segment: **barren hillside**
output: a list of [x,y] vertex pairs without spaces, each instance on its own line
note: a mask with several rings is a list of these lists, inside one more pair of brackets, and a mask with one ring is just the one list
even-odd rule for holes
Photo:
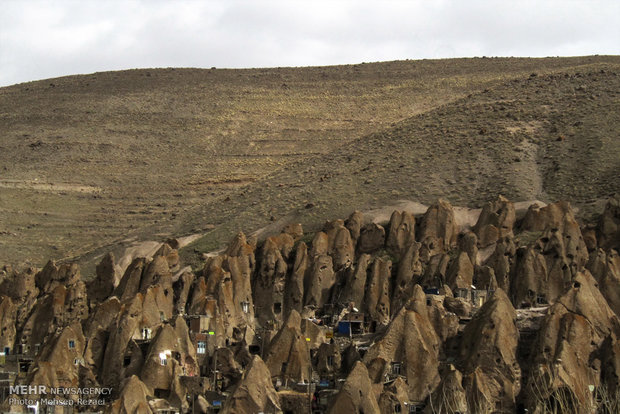
[[[308,228],[337,215],[350,214],[353,205],[368,208],[389,204],[403,198],[429,204],[441,196],[460,206],[478,207],[499,193],[517,201],[539,199],[547,202],[568,199],[581,210],[580,216],[589,218],[601,212],[606,198],[620,191],[620,65],[594,65],[546,75],[533,73],[522,79],[511,80],[402,121],[387,129],[347,143],[336,152],[315,157],[299,164],[288,166],[262,180],[262,184],[249,187],[229,200],[222,210],[231,212],[220,228],[215,229],[198,243],[199,251],[216,248],[223,232],[255,228],[271,218],[300,221]],[[201,213],[187,216],[197,219],[216,207],[206,203]],[[256,206],[248,206],[247,200],[261,200]],[[257,219],[248,226],[249,216]]]
[[305,224],[348,212],[348,205],[371,206],[402,198],[428,202],[440,195],[456,203],[477,203],[501,192],[516,200],[540,197],[554,199],[565,192],[586,204],[617,190],[618,155],[618,78],[620,59],[614,57],[532,59],[473,59],[388,62],[335,67],[231,70],[165,69],[100,73],[27,83],[0,89],[0,263],[41,265],[49,258],[76,257],[90,263],[99,253],[135,239],[157,239],[199,232],[211,232],[188,251],[202,251],[219,246],[233,229],[254,230],[282,217],[301,216]]

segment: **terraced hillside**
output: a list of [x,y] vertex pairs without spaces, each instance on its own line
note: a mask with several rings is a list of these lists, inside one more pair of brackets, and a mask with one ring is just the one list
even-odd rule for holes
[[315,223],[348,212],[350,205],[371,206],[404,197],[427,202],[440,194],[454,202],[487,200],[500,191],[516,200],[543,197],[553,199],[564,192],[586,204],[617,190],[618,121],[620,58],[614,57],[532,59],[477,59],[406,61],[334,67],[231,70],[165,69],[98,73],[28,83],[0,88],[0,263],[41,265],[49,258],[77,257],[85,264],[92,263],[103,252],[137,239],[158,239],[192,233],[209,233],[186,251],[191,254],[218,247],[236,229],[254,230],[282,217],[304,216],[301,221]]
[[[478,207],[498,193],[515,200],[557,200],[569,197],[581,210],[581,216],[590,217],[601,210],[607,197],[620,191],[620,65],[596,65],[546,75],[532,74],[522,79],[511,80],[400,122],[385,130],[350,142],[334,153],[318,156],[301,164],[288,166],[235,196],[225,206],[231,213],[220,228],[213,231],[196,244],[199,251],[215,249],[221,238],[220,232],[248,228],[249,210],[246,200],[262,200],[259,204],[251,208],[254,228],[274,217],[289,221],[301,221],[307,228],[338,215],[350,214],[352,205],[368,208],[391,204],[400,199],[414,200],[428,204],[443,196],[458,205]],[[215,206],[204,204],[204,214]],[[280,221],[272,230],[277,231],[284,225]],[[187,217],[197,218],[202,214],[193,214]]]

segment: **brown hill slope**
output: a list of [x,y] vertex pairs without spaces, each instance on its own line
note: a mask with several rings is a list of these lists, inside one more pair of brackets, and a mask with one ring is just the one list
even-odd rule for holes
[[[422,114],[488,88],[490,92],[510,79],[526,79],[530,73],[560,73],[604,67],[617,72],[618,57],[533,59],[472,59],[394,62],[318,68],[226,70],[168,69],[99,73],[22,84],[0,89],[0,264],[28,261],[41,265],[47,258],[78,257],[102,247],[116,245],[127,239],[186,233],[227,222],[227,227],[260,228],[271,215],[288,214],[307,200],[318,206],[307,217],[308,221],[345,208],[351,198],[371,204],[388,198],[450,196],[443,180],[456,174],[455,168],[433,172],[439,176],[426,175],[429,165],[437,166],[437,159],[429,155],[438,135],[425,135],[411,143],[385,142],[381,134],[366,136],[412,115]],[[607,123],[612,130],[615,124],[604,115],[591,122],[584,119],[582,128]],[[605,90],[587,92],[585,96],[603,94],[603,102],[619,90],[612,84]],[[493,182],[474,179],[481,197]],[[446,139],[446,165],[453,165],[456,157]],[[398,149],[405,166],[385,161]],[[504,161],[490,154],[489,171]],[[216,246],[218,230],[201,247]],[[476,144],[470,128],[460,133]],[[416,117],[396,128],[413,123],[426,130]],[[538,128],[516,123],[509,128]],[[450,123],[459,121],[451,115],[443,117]],[[562,116],[549,107],[550,117]],[[363,171],[371,160],[375,167]],[[440,111],[430,117],[442,117]]]
[[[309,227],[335,216],[349,214],[352,205],[367,208],[391,203],[399,199],[410,199],[429,204],[439,197],[445,197],[456,204],[477,207],[497,194],[503,194],[514,200],[547,200],[570,199],[587,216],[601,211],[606,197],[620,191],[620,65],[594,65],[547,75],[532,74],[526,78],[510,81],[403,121],[386,130],[348,143],[338,151],[294,166],[289,166],[232,198],[223,209],[231,212],[222,226],[196,244],[199,250],[215,249],[221,230],[233,231],[239,228],[248,228],[248,218],[257,217],[252,224],[255,228],[271,216],[278,217],[288,214]],[[246,200],[260,200],[260,204],[249,208]],[[215,207],[206,204],[204,213]],[[200,213],[188,217],[201,217]]]

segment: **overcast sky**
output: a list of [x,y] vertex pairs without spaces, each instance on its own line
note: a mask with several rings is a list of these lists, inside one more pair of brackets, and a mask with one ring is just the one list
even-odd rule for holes
[[329,0],[238,1],[90,0],[68,1],[0,0],[0,86],[33,80],[80,73],[147,67],[259,67],[325,65],[406,59],[488,56],[566,56],[601,54],[620,54],[620,0],[573,1],[569,0],[508,1],[456,0],[397,1]]

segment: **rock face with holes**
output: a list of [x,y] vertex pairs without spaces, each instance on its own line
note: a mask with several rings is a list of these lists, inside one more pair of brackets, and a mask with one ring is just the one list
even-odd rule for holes
[[386,378],[403,376],[406,380],[408,385],[408,396],[410,401],[422,402],[429,395],[429,389],[436,387],[439,382],[439,339],[429,320],[426,299],[421,289],[416,289],[415,295],[407,305],[392,319],[385,332],[366,353],[363,360],[368,367],[368,371],[371,381],[375,384],[382,384]]
[[138,293],[144,294],[150,287],[156,285],[169,292],[172,300],[172,276],[169,263],[165,256],[154,256],[152,260],[148,261],[144,258],[137,258],[133,260],[127,268],[120,281],[114,290],[113,295],[119,298],[121,301],[130,300],[135,297]]
[[480,247],[484,248],[504,237],[513,237],[513,227],[516,220],[516,216],[514,204],[504,197],[500,195],[495,201],[486,203],[483,208],[473,230],[478,238],[478,243]]
[[458,249],[461,251],[466,253],[471,263],[475,266],[479,264],[478,259],[478,255],[479,251],[478,246],[478,239],[475,233],[471,231],[466,231],[466,232],[459,234],[458,243]]
[[385,241],[385,229],[381,225],[374,223],[369,223],[361,228],[357,248],[360,253],[371,253],[383,248]]
[[194,282],[195,278],[194,273],[189,270],[186,270],[181,273],[173,284],[174,300],[174,306],[175,312],[182,314],[186,314],[190,291]]
[[[86,341],[83,335],[81,327],[79,323],[75,323],[66,327],[52,337],[43,347],[38,357],[29,371],[25,382],[30,385],[43,385],[47,387],[74,387],[79,386],[84,375],[80,376],[80,368],[83,364],[83,357]],[[71,395],[67,397],[76,401],[79,395]]]
[[361,361],[356,362],[341,389],[335,397],[329,407],[329,413],[337,414],[378,413],[380,412],[379,406],[374,393],[372,384],[369,378],[369,373],[366,367]]
[[386,325],[390,319],[390,300],[391,270],[392,264],[390,260],[385,260],[378,257],[372,263],[368,276],[365,298],[364,297],[365,309],[370,319],[380,324]]
[[[108,324],[108,337],[99,374],[103,382],[117,388],[123,379],[131,375],[138,374],[142,366],[144,356],[138,345],[138,341],[150,341],[157,333],[159,328],[173,317],[173,299],[171,290],[167,291],[160,285],[155,285],[147,288],[144,293],[138,293],[132,298],[120,302],[120,309],[111,323],[108,315],[100,315],[104,326]],[[108,304],[110,311],[117,309],[116,305],[112,302]]]
[[517,345],[519,334],[516,325],[516,313],[507,295],[499,288],[488,302],[487,301],[467,325],[464,331],[459,353],[464,377],[464,386],[469,401],[474,402],[481,412],[489,412],[500,409],[514,412],[516,405],[516,398],[520,390],[521,371],[517,361]]
[[294,309],[290,314],[286,322],[272,340],[265,355],[265,362],[271,374],[270,377],[281,377],[286,379],[300,382],[309,379],[311,363],[310,358],[310,347],[301,331],[301,317]]
[[461,251],[455,259],[451,263],[447,271],[446,277],[446,281],[448,285],[452,290],[463,289],[469,290],[473,284],[474,266],[469,256],[466,252]]
[[436,245],[440,248],[445,250],[448,249],[456,243],[459,229],[455,217],[452,205],[447,200],[439,199],[435,204],[431,205],[423,217],[420,226],[418,240],[423,241],[434,240]]
[[430,414],[437,412],[446,413],[464,413],[468,412],[468,407],[465,389],[463,387],[463,377],[460,371],[457,370],[454,365],[450,364],[443,369],[441,376],[441,382],[438,387],[434,390],[431,396],[431,403],[424,412]]
[[39,348],[47,341],[51,339],[57,331],[70,325],[84,321],[89,315],[88,299],[85,285],[81,278],[79,267],[75,265],[65,264],[57,265],[50,261],[35,277],[38,288],[39,294],[23,324],[18,324],[19,337],[17,341],[27,349],[32,350]]
[[[30,268],[18,272],[6,267],[0,273],[3,277],[0,281],[0,323],[0,348],[3,352],[7,348],[13,353],[22,350],[26,353],[33,352],[28,347],[33,324],[32,311],[36,304],[39,293],[35,280],[36,269]],[[36,312],[40,318],[40,329],[42,338],[47,336],[52,328],[49,324],[54,321],[43,312]],[[24,325],[30,320],[29,328],[24,331]]]
[[362,308],[364,298],[369,265],[371,261],[371,256],[367,254],[361,254],[359,257],[355,266],[347,272],[345,279],[344,286],[340,294],[340,301],[343,303],[351,303],[356,307]]
[[[247,241],[243,233],[240,233],[230,246],[224,255],[223,266],[230,272],[232,293],[229,297],[232,301],[229,306],[231,314],[227,328],[227,332],[232,332],[236,330],[245,332],[244,336],[246,342],[251,343],[254,334],[252,328],[255,323],[255,307],[253,301],[252,276],[255,272],[256,265],[255,254],[255,245]],[[289,248],[292,236],[287,234],[282,236],[281,241],[283,245],[283,250],[290,254]]]
[[115,263],[115,259],[113,253],[108,253],[96,267],[96,276],[87,286],[88,295],[91,303],[98,303],[103,301],[111,295],[114,289],[118,284],[120,280],[120,270]]
[[415,217],[410,213],[406,211],[394,211],[390,219],[388,234],[386,241],[386,249],[396,257],[400,257],[404,254],[411,244],[415,242]]
[[403,378],[397,378],[393,383],[385,387],[379,398],[378,402],[381,413],[406,412],[409,410],[409,402],[407,392],[407,384]]
[[271,381],[269,371],[264,362],[256,355],[247,367],[242,379],[227,400],[222,410],[223,413],[280,412],[280,401]]
[[287,275],[285,284],[284,309],[284,319],[286,319],[294,309],[297,313],[301,313],[304,305],[304,287],[305,279],[309,264],[308,250],[307,246],[304,242],[300,242],[297,246],[292,270]]
[[360,236],[362,226],[364,221],[362,213],[358,211],[354,211],[345,222],[345,228],[349,229],[352,240],[355,246]]
[[40,292],[48,293],[58,286],[62,286],[73,285],[79,282],[81,278],[79,267],[75,264],[62,264],[57,266],[55,262],[49,261],[43,269],[35,275],[35,281],[37,288],[38,286]]
[[172,405],[188,410],[187,400],[185,399],[186,391],[178,379],[181,375],[193,376],[199,373],[198,365],[196,361],[196,353],[189,337],[189,331],[183,318],[179,317],[174,320],[174,325],[164,324],[158,330],[145,355],[139,378],[143,378],[146,386],[158,393],[166,392],[169,396],[168,400]]
[[268,238],[261,250],[258,261],[260,265],[257,277],[254,281],[253,290],[253,298],[256,309],[256,314],[259,315],[259,323],[265,324],[269,321],[280,319],[281,315],[287,265],[285,257],[282,252],[287,253],[288,245],[279,246],[276,238]]
[[522,230],[535,232],[542,231],[542,235],[534,245],[547,257],[547,266],[551,274],[557,267],[559,272],[569,272],[573,278],[578,270],[582,268],[588,261],[588,251],[580,228],[575,218],[574,213],[569,203],[565,202],[556,202],[543,208],[529,207],[521,225]]
[[12,350],[14,347],[16,336],[16,325],[17,307],[13,302],[10,297],[2,295],[0,298],[0,349],[4,350],[4,349],[8,348]]
[[588,261],[589,255],[582,233],[569,204],[565,202],[557,202],[541,208],[535,205],[529,208],[521,224],[522,230],[540,234],[539,238],[532,244],[526,247],[521,247],[517,252],[511,283],[511,296],[516,307],[528,304],[554,302],[562,293]]
[[99,373],[103,364],[103,360],[109,337],[111,328],[121,310],[121,303],[114,295],[105,301],[99,304],[96,309],[91,315],[85,325],[84,334],[87,341],[87,345],[84,354],[85,364],[90,367],[93,372]]
[[316,368],[320,376],[324,378],[328,376],[337,374],[339,372],[341,365],[341,357],[338,345],[334,342],[329,343],[321,343],[318,348],[313,364]]
[[151,413],[153,412],[149,406],[148,401],[149,397],[152,397],[152,394],[141,380],[137,376],[133,375],[125,381],[122,387],[122,391],[118,399],[108,406],[105,411],[106,414],[140,413]]
[[[547,271],[546,262],[543,256],[534,249],[530,247],[522,247],[517,250],[516,255],[515,265],[512,277],[510,290],[513,302],[517,307],[526,306],[531,306],[536,303],[538,297],[543,295],[546,297],[548,291],[551,286],[546,282],[547,276]],[[564,281],[560,280],[556,286],[552,286],[555,293],[558,288],[563,288]]]
[[[580,227],[569,204],[561,201],[544,207],[533,206],[517,221],[512,203],[502,197],[485,205],[475,227],[459,232],[453,207],[441,199],[418,217],[403,211],[393,212],[385,228],[355,212],[346,220],[329,220],[307,245],[300,226],[291,225],[260,243],[239,232],[222,252],[206,255],[201,269],[183,268],[174,241],[162,245],[151,259],[136,258],[121,275],[112,255],[104,256],[93,279],[85,284],[77,265],[49,263],[42,269],[2,270],[0,274],[0,347],[36,358],[20,383],[114,388],[107,412],[155,412],[170,407],[209,410],[206,391],[226,392],[223,412],[264,412],[308,408],[307,383],[319,383],[310,408],[342,413],[410,411],[410,407],[427,412],[514,412],[526,408],[539,413],[561,402],[577,413],[603,392],[614,396],[620,386],[620,258],[608,242],[615,237],[613,204],[605,211],[604,225]],[[188,394],[198,403],[191,408]]]
[[489,257],[483,264],[492,268],[498,287],[507,292],[511,291],[511,268],[517,248],[513,239],[505,238],[497,242],[492,254]]
[[34,301],[40,293],[35,281],[36,270],[32,268],[29,268],[21,272],[8,271],[0,286],[2,292],[10,297],[17,303],[19,303],[28,308],[31,308]]
[[[528,403],[532,410],[545,404],[545,401],[557,400],[571,407],[587,407],[593,396],[589,386],[600,387],[602,362],[600,349],[604,347],[605,339],[611,344],[616,343],[620,330],[620,324],[617,317],[611,309],[598,289],[595,279],[586,271],[577,275],[568,291],[558,299],[557,303],[551,307],[540,329],[532,356],[532,368],[527,385]],[[609,350],[606,356],[610,356]]]
[[606,254],[601,248],[595,252],[591,253],[589,262],[587,267],[597,282],[601,293],[602,293],[611,309],[620,317],[620,256],[615,250],[611,250]]
[[421,285],[425,287],[440,287],[446,283],[447,272],[450,261],[450,255],[443,253],[439,253],[430,257],[427,261],[422,276],[418,282]]
[[[189,330],[182,317],[178,317],[173,321],[174,325],[164,324],[158,330],[151,342],[143,363],[140,375],[149,389],[175,392],[179,393],[174,379],[182,375],[192,376],[199,373],[195,349],[189,337]],[[179,404],[187,404],[184,400],[170,402]]]
[[414,285],[419,283],[422,273],[423,266],[420,260],[420,252],[421,244],[414,241],[407,248],[404,253],[400,258],[397,269],[395,279],[392,285],[392,300],[391,307],[395,312],[408,300],[413,292]]
[[328,240],[328,247],[327,252],[332,258],[334,270],[337,271],[351,266],[355,258],[355,247],[349,231],[345,226],[343,220],[335,220],[326,224],[323,231],[327,234]]
[[[209,315],[217,329],[221,338],[228,337],[238,340],[241,335],[249,344],[253,339],[253,330],[247,328],[254,325],[254,317],[255,313],[251,277],[252,267],[252,259],[250,255],[230,256],[222,254],[208,260],[203,271],[204,276],[197,281],[198,289],[194,289],[194,293],[190,302],[189,313],[193,315]],[[277,295],[273,298],[261,298],[260,305],[262,310],[267,309],[262,313],[266,317],[276,318],[274,311],[278,310],[272,300],[279,300]],[[275,285],[261,283],[257,289],[271,292],[275,289],[282,290],[283,286],[282,281],[278,281]]]
[[329,301],[332,292],[332,288],[336,282],[333,266],[332,257],[326,254],[317,254],[313,256],[311,267],[305,277],[304,288],[304,305],[315,309],[320,308]]
[[[459,316],[455,313],[449,310],[445,305],[445,300],[450,298],[447,296],[430,295],[426,296],[426,314],[439,339],[441,344],[446,344],[448,340],[455,337],[457,335],[459,326]],[[421,297],[422,288],[418,285],[415,285],[413,297]]]

